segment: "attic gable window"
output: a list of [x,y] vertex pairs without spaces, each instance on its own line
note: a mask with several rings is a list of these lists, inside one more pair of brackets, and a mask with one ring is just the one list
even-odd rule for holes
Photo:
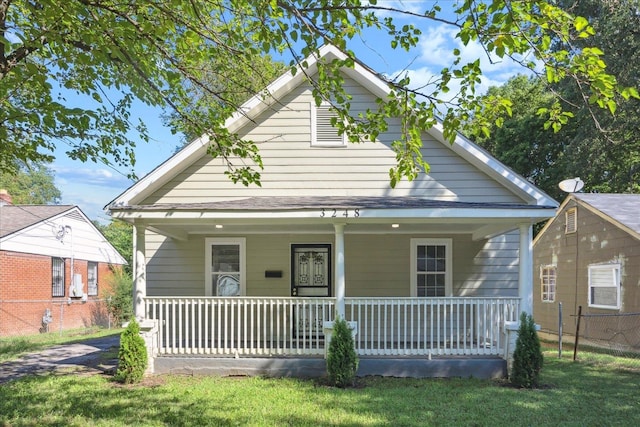
[[337,113],[333,110],[331,110],[329,102],[323,102],[319,107],[312,103],[311,114],[311,146],[318,147],[346,147],[346,138],[344,134],[340,135],[337,128],[332,125],[331,120],[338,117]]
[[577,230],[577,210],[576,208],[572,208],[568,210],[567,210],[565,214],[565,233],[567,234],[571,233],[575,233]]

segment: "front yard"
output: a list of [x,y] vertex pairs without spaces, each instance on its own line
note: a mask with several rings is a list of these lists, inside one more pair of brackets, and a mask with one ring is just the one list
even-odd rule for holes
[[167,376],[150,377],[142,385],[123,386],[114,382],[107,375],[30,377],[0,386],[0,424],[8,426],[37,425],[153,426],[157,425],[274,426],[332,425],[337,426],[412,426],[439,425],[486,426],[519,425],[552,426],[640,425],[640,372],[586,356],[583,361],[574,363],[568,354],[560,361],[553,352],[546,351],[542,378],[543,387],[537,390],[519,390],[500,382],[468,379],[414,380],[387,378],[365,378],[356,389],[335,389],[312,380]]

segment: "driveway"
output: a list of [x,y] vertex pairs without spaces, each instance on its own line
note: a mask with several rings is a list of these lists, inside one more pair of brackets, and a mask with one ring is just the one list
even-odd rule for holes
[[106,353],[116,351],[119,346],[120,334],[88,340],[79,343],[59,345],[37,352],[25,354],[18,359],[0,364],[0,384],[30,375],[40,375],[52,373],[66,374],[71,373],[77,373],[92,374],[110,372],[114,370],[117,365],[117,359]]

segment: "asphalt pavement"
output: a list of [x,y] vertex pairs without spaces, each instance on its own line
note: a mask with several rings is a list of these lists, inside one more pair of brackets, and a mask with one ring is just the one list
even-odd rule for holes
[[117,367],[117,359],[105,354],[119,347],[120,335],[115,335],[87,340],[80,343],[57,345],[41,351],[26,354],[17,359],[0,364],[0,384],[21,378],[28,375],[65,374],[95,374],[112,372]]

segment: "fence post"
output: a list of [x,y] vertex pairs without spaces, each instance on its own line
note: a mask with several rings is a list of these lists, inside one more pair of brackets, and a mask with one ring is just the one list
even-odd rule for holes
[[563,319],[562,302],[560,302],[559,305],[559,314],[558,335],[558,357],[561,358],[562,356],[562,351],[563,341],[562,343],[563,335]]
[[574,345],[574,351],[573,360],[575,361],[577,357],[577,352],[579,337],[579,333],[581,316],[582,306],[578,306],[578,318],[576,328],[575,340]]

